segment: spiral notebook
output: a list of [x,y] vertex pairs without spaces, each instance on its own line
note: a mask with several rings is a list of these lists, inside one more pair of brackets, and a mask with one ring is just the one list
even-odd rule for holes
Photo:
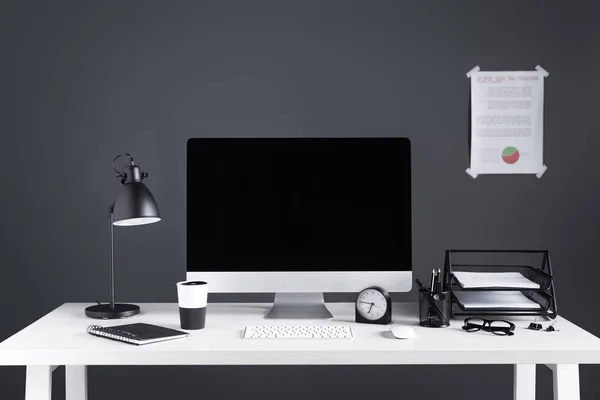
[[172,329],[144,323],[136,323],[124,325],[108,327],[104,327],[97,325],[91,325],[87,327],[87,332],[93,335],[127,343],[137,345],[141,345],[187,337],[189,333]]

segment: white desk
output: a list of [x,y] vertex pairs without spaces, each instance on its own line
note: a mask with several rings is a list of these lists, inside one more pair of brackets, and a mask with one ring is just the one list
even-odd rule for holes
[[[544,364],[553,370],[555,400],[579,400],[579,364],[600,364],[600,339],[560,317],[556,325],[560,332],[533,331],[525,329],[531,319],[513,320],[517,326],[514,337],[500,337],[487,332],[467,333],[461,329],[462,320],[454,320],[448,328],[419,328],[417,320],[417,305],[410,303],[393,303],[394,323],[414,326],[418,336],[411,340],[396,340],[389,333],[389,326],[354,324],[354,309],[351,303],[329,303],[328,307],[335,317],[333,321],[267,320],[262,319],[271,304],[210,304],[207,315],[207,329],[193,332],[188,338],[143,346],[135,346],[95,337],[86,333],[86,326],[97,323],[106,326],[137,322],[145,322],[179,329],[178,308],[176,304],[140,304],[143,313],[125,320],[99,321],[88,319],[84,314],[85,304],[68,303],[60,307],[0,344],[0,365],[27,365],[25,400],[51,400],[52,371],[59,365],[66,365],[66,400],[87,400],[87,365],[364,365],[449,364],[514,364],[514,400],[535,400],[536,364]],[[351,340],[252,340],[242,339],[243,328],[248,325],[293,324],[350,324],[356,337]]]

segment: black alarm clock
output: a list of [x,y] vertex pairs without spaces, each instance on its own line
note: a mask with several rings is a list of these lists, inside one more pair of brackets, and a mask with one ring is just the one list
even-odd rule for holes
[[391,297],[385,289],[377,286],[373,286],[365,289],[360,292],[357,297],[355,307],[355,319],[357,323],[383,324],[382,325],[391,323],[392,319],[392,304]]

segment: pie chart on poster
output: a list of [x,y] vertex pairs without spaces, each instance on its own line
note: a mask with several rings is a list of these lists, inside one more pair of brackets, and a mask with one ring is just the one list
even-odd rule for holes
[[519,160],[520,154],[519,156],[519,151],[514,147],[510,146],[505,148],[502,152],[502,158],[505,163],[510,164],[514,164]]

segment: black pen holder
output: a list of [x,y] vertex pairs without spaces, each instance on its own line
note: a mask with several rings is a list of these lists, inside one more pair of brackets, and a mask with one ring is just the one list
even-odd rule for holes
[[419,322],[421,326],[428,327],[448,327],[450,324],[450,320],[452,313],[452,292],[442,292],[438,294],[425,290],[421,290],[419,293]]

